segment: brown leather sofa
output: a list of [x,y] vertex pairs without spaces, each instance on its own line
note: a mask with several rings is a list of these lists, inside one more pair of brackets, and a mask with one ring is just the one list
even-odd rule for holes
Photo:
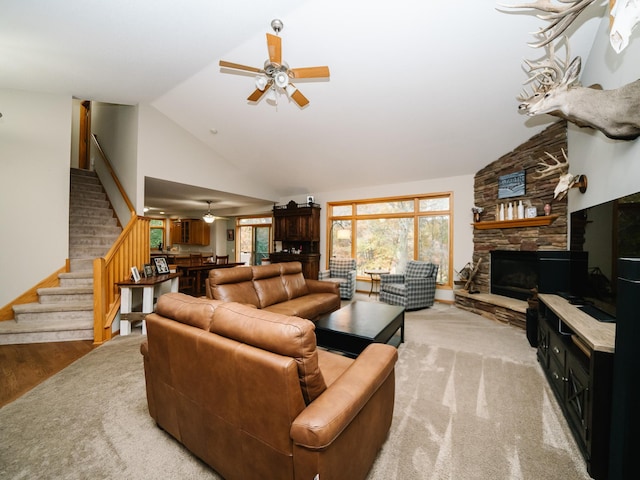
[[313,322],[308,320],[274,313],[235,303],[228,303],[169,292],[159,298],[156,313],[146,316],[148,337],[140,346],[143,356],[149,412],[158,425],[228,480],[243,479],[313,480],[318,479],[364,479],[387,437],[393,414],[395,387],[394,367],[397,359],[397,349],[386,344],[371,344],[356,360],[316,348]]
[[301,262],[287,262],[274,264],[211,270],[206,281],[206,294],[208,298],[229,302],[235,302],[252,305],[258,308],[286,315],[292,315],[311,320],[315,320],[321,315],[335,311],[341,307],[339,288],[337,284],[303,278]]

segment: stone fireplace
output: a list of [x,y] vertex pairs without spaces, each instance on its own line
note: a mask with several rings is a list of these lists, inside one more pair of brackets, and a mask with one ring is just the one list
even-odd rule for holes
[[539,162],[549,159],[545,151],[563,160],[562,150],[567,151],[566,121],[561,121],[552,125],[514,150],[477,172],[474,183],[474,204],[484,209],[479,221],[495,221],[496,204],[510,199],[498,199],[498,180],[500,176],[524,170],[526,186],[524,196],[513,198],[517,200],[529,200],[541,216],[546,203],[551,204],[551,213],[558,216],[550,225],[484,229],[474,228],[474,245],[473,260],[474,264],[481,258],[481,265],[475,280],[476,289],[482,293],[491,293],[491,264],[490,251],[495,250],[526,251],[535,252],[539,250],[567,250],[567,199],[557,201],[553,199],[555,187],[558,181],[558,176],[553,176],[539,180],[535,178]]
[[[504,294],[504,290],[499,293],[493,292],[491,284],[492,266],[491,251],[522,252],[522,257],[537,257],[537,251],[567,252],[567,198],[559,201],[553,199],[555,187],[558,181],[558,175],[542,179],[535,178],[539,162],[550,160],[547,153],[563,161],[562,149],[567,152],[567,125],[565,120],[556,122],[515,149],[477,172],[474,181],[474,205],[483,208],[479,224],[474,224],[474,248],[472,258],[474,264],[480,261],[478,273],[474,278],[476,295],[461,291],[456,291],[456,305],[502,322],[524,327],[527,304],[524,300],[530,296],[525,293],[531,285],[532,278],[514,279],[520,294],[518,298]],[[529,201],[537,210],[539,215],[544,215],[544,205],[550,203],[553,220],[544,225],[530,225],[513,222],[481,224],[496,221],[496,205],[510,201]],[[502,199],[497,198],[499,177],[525,170],[525,195],[518,197]],[[527,270],[536,270],[531,267],[523,267],[524,277],[528,277]]]

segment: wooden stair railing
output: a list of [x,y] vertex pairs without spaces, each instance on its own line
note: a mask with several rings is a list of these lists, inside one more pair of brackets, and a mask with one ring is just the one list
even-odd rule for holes
[[150,236],[149,219],[137,215],[134,208],[104,152],[100,146],[95,135],[91,135],[92,145],[98,154],[93,162],[101,162],[113,181],[121,198],[126,204],[131,216],[117,240],[104,257],[94,259],[93,267],[94,325],[94,344],[100,344],[112,338],[112,325],[120,305],[120,293],[117,283],[128,278],[131,274],[130,267],[135,266],[140,267],[150,260]]

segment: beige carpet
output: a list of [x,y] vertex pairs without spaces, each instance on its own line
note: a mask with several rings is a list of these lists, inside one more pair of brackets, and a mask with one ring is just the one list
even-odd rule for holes
[[[523,331],[496,323],[457,308],[437,304],[434,308],[406,314],[406,343],[400,347],[400,359],[396,369],[397,389],[394,419],[389,437],[369,475],[370,479],[497,480],[588,479],[584,464],[557,404],[535,360],[535,350],[528,345]],[[0,409],[0,479],[54,478],[59,479],[220,479],[217,475],[156,426],[147,413],[139,331],[134,330],[134,335],[118,338],[98,348],[14,402]]]

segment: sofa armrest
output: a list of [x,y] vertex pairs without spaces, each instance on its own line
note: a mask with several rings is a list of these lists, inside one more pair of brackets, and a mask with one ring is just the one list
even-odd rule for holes
[[322,281],[323,280],[330,278],[330,270],[320,270],[318,274],[318,280]]
[[140,345],[140,351],[144,358],[148,356],[148,340],[145,339]]
[[405,283],[405,276],[402,274],[383,274],[381,275],[380,276],[380,283],[381,285],[385,284],[400,283]]
[[[294,443],[306,448],[315,450],[325,448],[333,442],[354,419],[393,371],[398,357],[397,348],[384,344],[371,344],[362,352],[348,369],[317,398],[294,420],[290,432],[291,437]],[[393,403],[393,397],[388,400]]]
[[334,293],[339,296],[339,287],[337,283],[310,279],[305,280],[307,286],[310,293]]

